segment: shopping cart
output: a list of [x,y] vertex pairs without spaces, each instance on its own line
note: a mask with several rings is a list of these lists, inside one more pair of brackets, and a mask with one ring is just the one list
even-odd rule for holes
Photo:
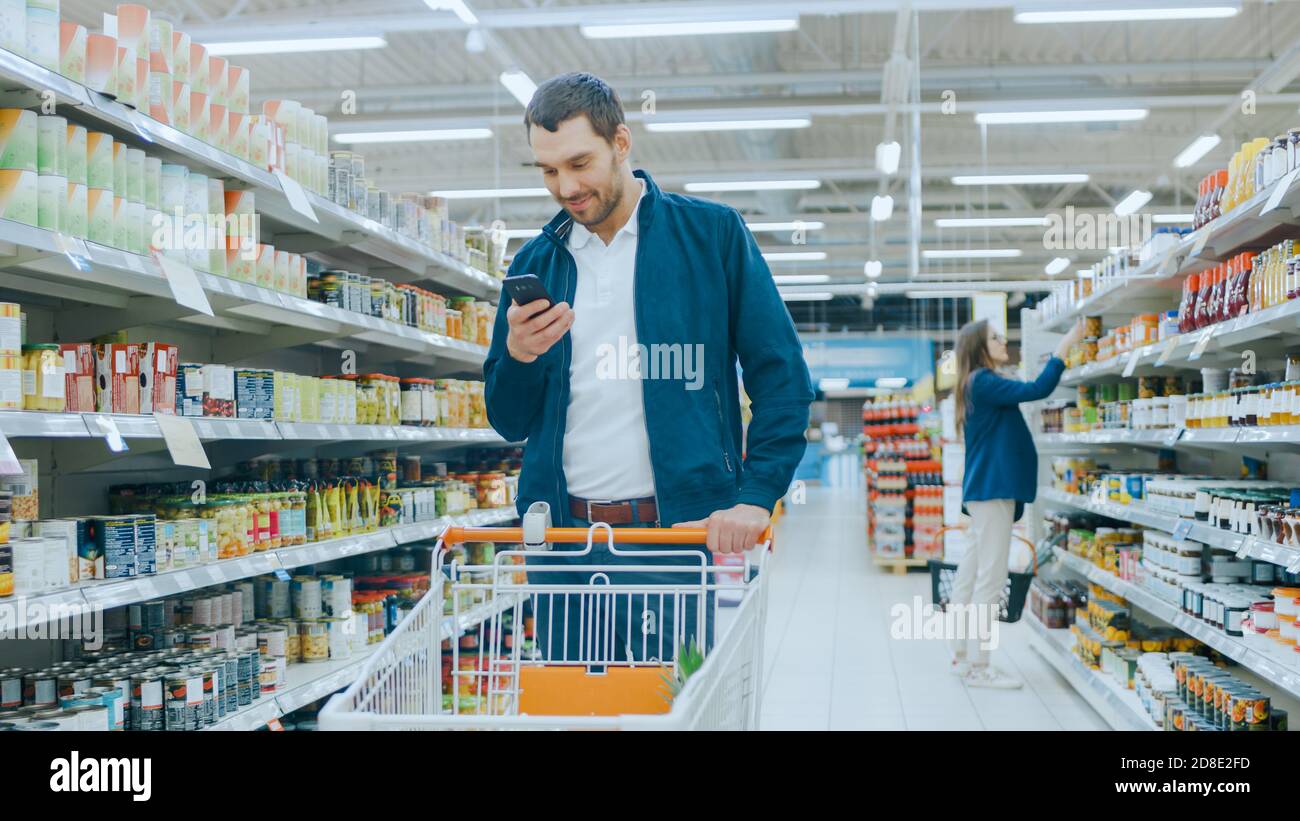
[[[999,621],[1013,623],[1020,619],[1029,588],[1038,571],[1038,556],[1032,542],[1016,534],[1012,536],[1028,546],[1033,557],[1032,572],[1010,572],[999,601]],[[932,602],[937,609],[945,610],[950,601],[958,565],[931,559],[928,564],[931,576]],[[966,532],[966,527],[948,526],[938,530],[934,538],[942,543],[945,533],[949,531]]]
[[[320,715],[321,730],[557,729],[655,730],[756,729],[760,706],[766,575],[762,570],[770,540],[770,529],[757,549],[746,552],[743,567],[714,566],[697,550],[623,550],[616,544],[703,545],[708,531],[694,528],[616,529],[600,522],[589,528],[550,528],[544,532],[548,544],[586,544],[580,551],[503,550],[488,563],[473,565],[449,558],[453,546],[468,542],[521,543],[524,531],[518,528],[448,528],[438,542],[431,590],[368,660],[354,684],[328,703]],[[711,606],[721,592],[739,593],[740,601],[713,646],[691,647],[687,634],[703,637],[717,610]],[[554,629],[566,631],[561,650],[546,635],[523,641],[535,615],[559,603],[567,613],[577,612],[576,625],[549,620]],[[571,560],[591,554],[598,539],[611,554],[638,564],[540,564],[526,560],[561,554]],[[653,573],[667,583],[614,584],[609,579],[630,573]],[[589,584],[549,584],[544,581],[551,572],[590,575]],[[658,622],[645,613],[671,614],[671,636],[642,628]],[[690,671],[702,654],[703,660],[673,697],[671,682]],[[640,637],[616,646],[615,619],[626,636]],[[654,561],[670,557],[690,564],[666,565]]]

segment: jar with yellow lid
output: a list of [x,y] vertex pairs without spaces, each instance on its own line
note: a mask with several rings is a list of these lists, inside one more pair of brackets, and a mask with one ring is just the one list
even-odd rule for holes
[[64,363],[57,344],[22,345],[22,368],[23,408],[27,410],[63,412],[65,408],[65,388]]

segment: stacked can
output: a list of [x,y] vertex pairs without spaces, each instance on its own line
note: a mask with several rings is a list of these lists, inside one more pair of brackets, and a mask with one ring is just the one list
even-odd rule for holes
[[171,112],[173,100],[172,89],[174,70],[173,28],[171,22],[157,18],[151,18],[150,22],[148,47],[149,67],[149,113],[152,118],[162,123],[171,124]]
[[209,80],[210,72],[207,47],[191,40],[189,52],[190,114],[190,135],[206,141],[210,120],[210,109],[211,101]]
[[112,145],[113,181],[112,218],[113,246],[125,250],[129,244],[128,239],[129,231],[126,214],[128,179],[127,144],[116,140]]
[[160,189],[159,200],[161,215],[161,226],[165,231],[162,253],[181,262],[189,262],[183,239],[183,234],[186,227],[186,203],[188,188],[189,169],[181,165],[164,163],[160,167]]
[[194,243],[184,241],[186,262],[192,269],[205,271],[210,268],[211,256],[207,244],[206,215],[209,209],[209,178],[202,174],[189,173],[186,179],[184,210],[184,236],[192,236],[195,230],[204,238],[203,242],[197,243],[197,247],[188,247]]
[[59,25],[60,17],[59,0],[26,0],[26,43],[25,56],[30,60],[52,71],[59,72]]
[[67,194],[67,122],[65,118],[56,116],[38,116],[37,121],[38,134],[37,151],[38,193],[37,226],[54,231],[66,231],[68,227],[64,223],[61,213]]
[[126,188],[125,195],[125,215],[127,242],[124,249],[136,254],[145,254],[148,249],[150,231],[146,221],[145,187],[146,169],[146,157],[144,151],[131,148],[125,151]]
[[258,221],[254,205],[254,192],[238,190],[224,191],[224,212],[228,229],[225,250],[227,275],[234,279],[250,283],[256,281],[255,266],[257,257]]
[[86,71],[85,83],[91,89],[110,95],[115,95],[117,86],[117,41],[114,36],[90,32],[86,39]]
[[128,87],[125,92],[119,87],[118,101],[144,111],[149,111],[151,39],[151,13],[148,7],[138,4],[119,4],[116,8],[116,30],[122,69],[119,78],[127,78]]
[[0,48],[21,55],[25,54],[26,48],[26,5],[24,0],[8,0],[0,5]]
[[77,83],[85,83],[86,48],[87,44],[87,28],[72,22],[61,21],[59,32],[59,69],[60,73]]
[[21,306],[17,303],[0,302],[0,410],[21,410],[23,403],[23,387],[22,382],[23,372],[21,355],[22,333]]
[[67,187],[64,204],[60,215],[64,233],[83,239],[88,238],[88,132],[84,126],[68,124],[65,133],[65,149],[64,153],[67,181]]
[[210,99],[209,108],[208,141],[223,151],[229,151],[230,140],[228,111],[229,89],[229,64],[225,58],[210,54],[208,59]]
[[202,210],[205,217],[205,246],[207,251],[208,263],[203,269],[222,276],[227,276],[227,241],[225,211],[225,194],[223,181],[218,178],[207,178],[207,206]]
[[87,238],[99,244],[112,245],[114,241],[113,217],[114,181],[114,142],[112,137],[104,132],[87,132],[86,152],[87,206]]
[[146,253],[163,250],[168,243],[160,235],[160,229],[165,228],[166,222],[162,219],[161,200],[161,189],[162,163],[159,158],[145,156],[144,162],[144,225]]
[[0,109],[0,200],[3,204],[0,217],[37,226],[38,208],[38,177],[37,170],[38,118],[35,112],[18,109]]
[[172,40],[173,52],[171,93],[172,99],[170,114],[173,126],[184,133],[191,133],[191,113],[190,109],[191,93],[191,39],[189,35],[178,31],[173,31]]

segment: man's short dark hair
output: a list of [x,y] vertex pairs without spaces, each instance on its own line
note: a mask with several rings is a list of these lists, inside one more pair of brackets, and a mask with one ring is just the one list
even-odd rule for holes
[[542,83],[531,98],[526,110],[524,120],[526,131],[533,125],[538,125],[551,132],[556,132],[561,124],[579,115],[586,115],[594,131],[608,142],[612,142],[618,127],[625,122],[622,106],[617,93],[607,83],[590,73],[576,72],[556,76]]

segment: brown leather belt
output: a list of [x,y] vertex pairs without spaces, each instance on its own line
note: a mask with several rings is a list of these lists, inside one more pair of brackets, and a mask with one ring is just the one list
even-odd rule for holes
[[611,501],[588,500],[570,496],[570,512],[573,517],[594,523],[601,522],[616,525],[638,523],[653,523],[658,521],[656,499],[649,497],[635,500]]

